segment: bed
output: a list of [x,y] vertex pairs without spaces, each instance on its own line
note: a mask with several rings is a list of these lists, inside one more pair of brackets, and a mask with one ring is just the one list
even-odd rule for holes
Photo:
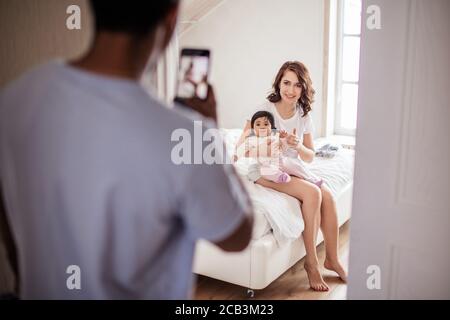
[[[217,279],[247,288],[249,295],[253,296],[253,290],[259,290],[265,288],[302,258],[306,255],[301,233],[304,228],[299,201],[288,195],[255,184],[247,179],[246,175],[249,163],[241,159],[235,165],[241,179],[249,193],[254,209],[254,225],[251,243],[244,251],[236,253],[224,252],[216,246],[204,240],[199,240],[196,245],[193,267],[194,273]],[[352,197],[354,152],[355,151],[341,147],[333,158],[324,158],[316,157],[312,164],[306,164],[312,172],[323,178],[335,197],[338,211],[338,219],[340,227],[350,218]],[[242,131],[238,129],[221,129],[221,133],[228,150],[232,151]],[[329,141],[326,139],[320,138],[315,140],[316,149]],[[317,244],[321,243],[323,239],[321,232],[319,232]]]

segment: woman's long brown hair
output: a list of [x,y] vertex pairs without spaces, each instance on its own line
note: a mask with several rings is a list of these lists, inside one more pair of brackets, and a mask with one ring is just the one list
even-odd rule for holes
[[315,91],[312,86],[312,83],[309,72],[305,65],[303,63],[296,61],[288,61],[283,64],[279,70],[274,81],[273,86],[273,92],[268,95],[267,98],[270,102],[275,103],[281,100],[280,89],[280,83],[283,76],[288,69],[296,74],[302,87],[302,92],[300,98],[298,99],[298,103],[303,110],[303,118],[311,111],[311,106],[314,101],[314,97]]

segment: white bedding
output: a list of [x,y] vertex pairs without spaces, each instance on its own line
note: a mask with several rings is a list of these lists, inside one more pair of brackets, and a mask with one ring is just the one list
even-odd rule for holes
[[[250,163],[247,159],[241,159],[234,165],[248,191],[254,208],[255,220],[253,234],[253,239],[258,239],[265,235],[272,230],[275,238],[278,243],[294,240],[300,236],[304,226],[299,201],[289,195],[272,190],[253,183],[247,179],[247,170]],[[338,195],[345,186],[353,180],[354,151],[341,148],[333,158],[326,158],[316,157],[312,164],[305,164],[312,172],[323,179],[334,195]],[[242,129],[221,129],[222,136],[224,140],[226,147],[230,154],[233,154],[234,147],[242,132]],[[327,142],[325,138],[320,138],[315,141],[315,148],[319,147]]]

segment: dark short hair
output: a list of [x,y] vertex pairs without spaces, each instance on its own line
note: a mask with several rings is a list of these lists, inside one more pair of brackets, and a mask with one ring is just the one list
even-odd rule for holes
[[271,125],[272,129],[276,129],[275,126],[274,117],[271,112],[265,111],[258,111],[252,116],[251,121],[251,126],[252,130],[254,128],[254,124],[257,118],[267,118]]
[[133,35],[141,36],[149,34],[174,6],[178,5],[179,0],[156,0],[120,1],[90,0],[91,6],[93,13],[97,32],[99,31],[122,32],[129,33]]

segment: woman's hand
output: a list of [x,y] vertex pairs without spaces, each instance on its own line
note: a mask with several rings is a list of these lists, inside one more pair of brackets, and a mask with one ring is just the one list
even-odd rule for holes
[[298,145],[300,140],[296,133],[296,128],[294,128],[292,134],[289,134],[287,137],[287,144],[291,147],[296,148]]
[[287,131],[283,130],[280,130],[279,137],[282,139],[286,138],[288,135]]
[[310,163],[313,161],[315,153],[314,148],[313,138],[311,133],[309,133],[303,135],[303,143],[298,145],[297,150],[301,159],[306,162]]

